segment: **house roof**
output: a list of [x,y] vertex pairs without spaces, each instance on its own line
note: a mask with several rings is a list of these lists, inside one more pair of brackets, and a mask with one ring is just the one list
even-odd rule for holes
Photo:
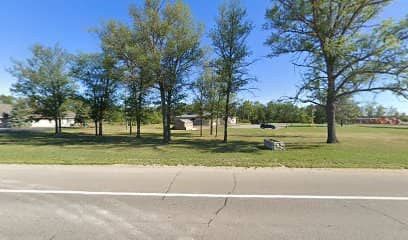
[[[199,114],[189,113],[190,114],[179,115],[181,116],[176,116],[176,118],[183,119],[187,119],[200,118],[200,115]],[[203,117],[209,117],[210,115],[210,113],[206,112],[203,115]]]
[[[13,105],[9,104],[0,104],[0,118],[3,118],[4,114],[12,115],[11,114],[11,112],[13,108]],[[70,119],[74,119],[76,115],[74,112],[70,111],[66,111],[65,113],[64,111],[64,117],[62,118]],[[39,119],[46,118],[46,119],[50,117],[43,116],[38,114],[32,114],[31,117]]]
[[[63,115],[62,119],[75,119],[76,115],[74,112],[70,111],[67,111],[63,113]],[[36,120],[43,119],[52,119],[55,117],[45,116],[44,116],[40,114],[31,114],[31,117],[34,119],[38,119]]]
[[3,114],[7,114],[10,115],[12,109],[12,105],[10,104],[0,104],[0,118],[3,117]]
[[197,118],[200,116],[197,114],[183,114],[185,115],[177,116],[177,118],[182,119],[186,119]]
[[178,119],[175,121],[179,121],[185,123],[193,123],[191,120],[187,119]]

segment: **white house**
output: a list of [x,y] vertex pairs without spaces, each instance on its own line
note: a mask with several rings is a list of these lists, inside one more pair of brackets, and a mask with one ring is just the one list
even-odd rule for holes
[[194,130],[194,126],[192,121],[187,119],[176,119],[174,123],[174,130]]
[[[202,118],[197,114],[187,114],[175,117],[175,122],[179,120],[188,120],[192,122],[193,124],[193,126],[200,126],[202,121],[202,125],[205,126],[209,126],[210,124],[209,114],[207,113],[205,113],[203,118]],[[231,125],[236,125],[237,123],[237,118],[235,117],[229,117],[228,120],[228,124]],[[220,119],[214,119],[213,122],[214,127],[218,121],[219,126],[220,125],[224,125],[224,119],[222,118],[218,118]]]
[[[51,118],[42,116],[40,115],[33,115],[29,118],[31,119],[28,125],[32,128],[54,128],[55,126],[55,120]],[[5,128],[9,127],[8,123],[11,116],[12,109],[12,105],[8,104],[0,104],[0,128]],[[68,111],[64,114],[64,116],[61,120],[61,126],[64,127],[70,127],[74,125],[75,123],[75,113]]]
[[[40,116],[41,115],[36,115],[38,116],[33,116],[32,119],[31,124],[30,124],[32,128],[51,128],[55,127],[55,121],[53,118]],[[75,124],[75,120],[76,114],[70,111],[68,111],[64,113],[64,117],[61,120],[61,127],[71,127]]]

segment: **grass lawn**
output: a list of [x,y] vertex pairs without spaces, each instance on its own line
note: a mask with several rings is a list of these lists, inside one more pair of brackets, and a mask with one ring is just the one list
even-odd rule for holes
[[[408,128],[400,127],[372,126],[349,126],[342,128],[338,127],[338,136],[342,143],[335,145],[329,145],[325,144],[326,127],[292,127],[276,130],[246,129],[230,129],[230,144],[221,144],[221,137],[216,139],[208,134],[208,130],[204,130],[206,135],[201,138],[198,131],[173,131],[173,143],[167,146],[161,145],[161,130],[156,126],[147,126],[143,128],[143,139],[138,140],[134,137],[128,136],[123,126],[106,126],[106,137],[96,137],[92,135],[94,129],[66,129],[63,136],[56,137],[50,132],[0,132],[0,163],[59,164],[130,164],[149,165],[153,164],[166,165],[238,166],[243,167],[267,167],[284,166],[288,167],[345,168],[408,168]],[[266,150],[262,147],[264,138],[272,138],[283,141],[287,144],[287,151],[272,151]]]

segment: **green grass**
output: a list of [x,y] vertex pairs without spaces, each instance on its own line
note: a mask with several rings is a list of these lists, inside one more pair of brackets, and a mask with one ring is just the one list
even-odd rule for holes
[[[292,127],[276,130],[246,129],[230,129],[230,144],[221,144],[221,136],[217,139],[207,134],[201,138],[198,131],[173,131],[173,143],[165,146],[161,144],[161,131],[158,127],[152,126],[144,127],[143,138],[139,140],[126,134],[124,127],[118,126],[109,126],[106,130],[106,137],[94,137],[91,129],[66,129],[63,136],[55,137],[51,132],[0,132],[0,163],[55,164],[101,164],[180,165],[227,166],[254,167],[273,167],[277,166],[323,168],[408,168],[408,128],[398,127],[370,126],[349,126],[342,128],[338,127],[338,136],[342,143],[334,145],[325,144],[325,127]],[[286,142],[287,151],[269,151],[262,147],[264,138],[272,138]]]

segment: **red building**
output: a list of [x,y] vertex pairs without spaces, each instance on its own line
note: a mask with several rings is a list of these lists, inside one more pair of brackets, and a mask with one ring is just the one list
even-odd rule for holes
[[393,117],[394,118],[384,117],[370,117],[372,118],[366,117],[361,117],[363,118],[358,118],[354,120],[354,123],[359,124],[385,124],[394,125],[398,125],[402,122],[397,118]]

